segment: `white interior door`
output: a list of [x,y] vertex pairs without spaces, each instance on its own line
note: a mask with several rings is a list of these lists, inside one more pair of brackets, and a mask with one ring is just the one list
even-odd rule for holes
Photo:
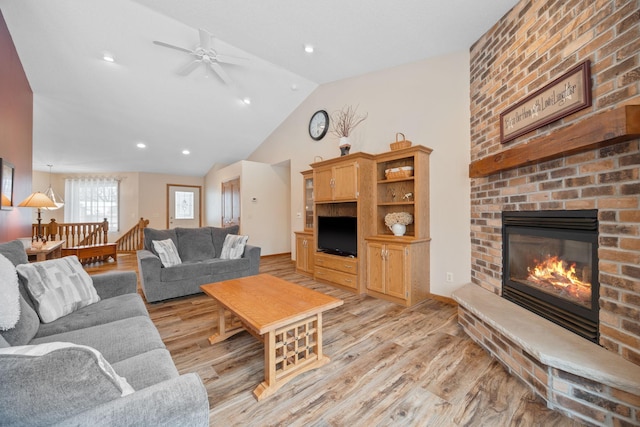
[[167,202],[168,206],[167,211],[167,228],[170,229],[177,227],[194,228],[201,226],[201,186],[186,186],[167,184]]

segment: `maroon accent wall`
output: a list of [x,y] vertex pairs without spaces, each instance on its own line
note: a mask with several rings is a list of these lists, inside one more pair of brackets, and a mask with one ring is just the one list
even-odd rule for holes
[[32,209],[15,207],[32,192],[32,141],[33,119],[33,94],[19,58],[11,36],[1,11],[0,12],[0,158],[12,163],[15,168],[14,185],[14,208],[10,210],[0,210],[0,242],[5,242],[20,237],[31,236]]

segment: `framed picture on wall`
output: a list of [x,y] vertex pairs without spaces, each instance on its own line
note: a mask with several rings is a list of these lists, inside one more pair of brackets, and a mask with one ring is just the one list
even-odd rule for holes
[[5,210],[9,210],[13,208],[13,189],[14,171],[14,165],[1,158],[0,159],[0,209]]

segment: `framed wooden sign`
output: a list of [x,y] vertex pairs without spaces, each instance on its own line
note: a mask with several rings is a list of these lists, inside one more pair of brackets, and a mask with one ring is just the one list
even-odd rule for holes
[[518,137],[569,115],[584,108],[591,106],[591,86],[590,61],[586,60],[551,82],[500,114],[501,143],[506,143]]

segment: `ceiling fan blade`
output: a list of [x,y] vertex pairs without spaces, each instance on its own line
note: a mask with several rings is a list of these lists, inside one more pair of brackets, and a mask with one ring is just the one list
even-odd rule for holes
[[200,47],[201,47],[206,50],[209,50],[211,47],[211,42],[212,34],[211,34],[207,31],[203,29],[199,29],[200,43]]
[[153,43],[157,45],[174,49],[189,53],[193,53],[193,51],[189,49],[184,48],[169,44],[164,42],[158,41],[153,41]]
[[185,75],[185,76],[189,74],[199,66],[202,61],[200,60],[194,60],[183,67],[177,71],[177,74],[181,75]]
[[247,58],[234,56],[223,54],[217,54],[216,57],[216,61],[220,62],[221,63],[225,63],[238,65],[242,65],[246,63],[249,59]]
[[218,76],[221,80],[229,86],[233,86],[234,84],[230,77],[229,76],[219,64],[215,62],[210,62],[209,65]]

